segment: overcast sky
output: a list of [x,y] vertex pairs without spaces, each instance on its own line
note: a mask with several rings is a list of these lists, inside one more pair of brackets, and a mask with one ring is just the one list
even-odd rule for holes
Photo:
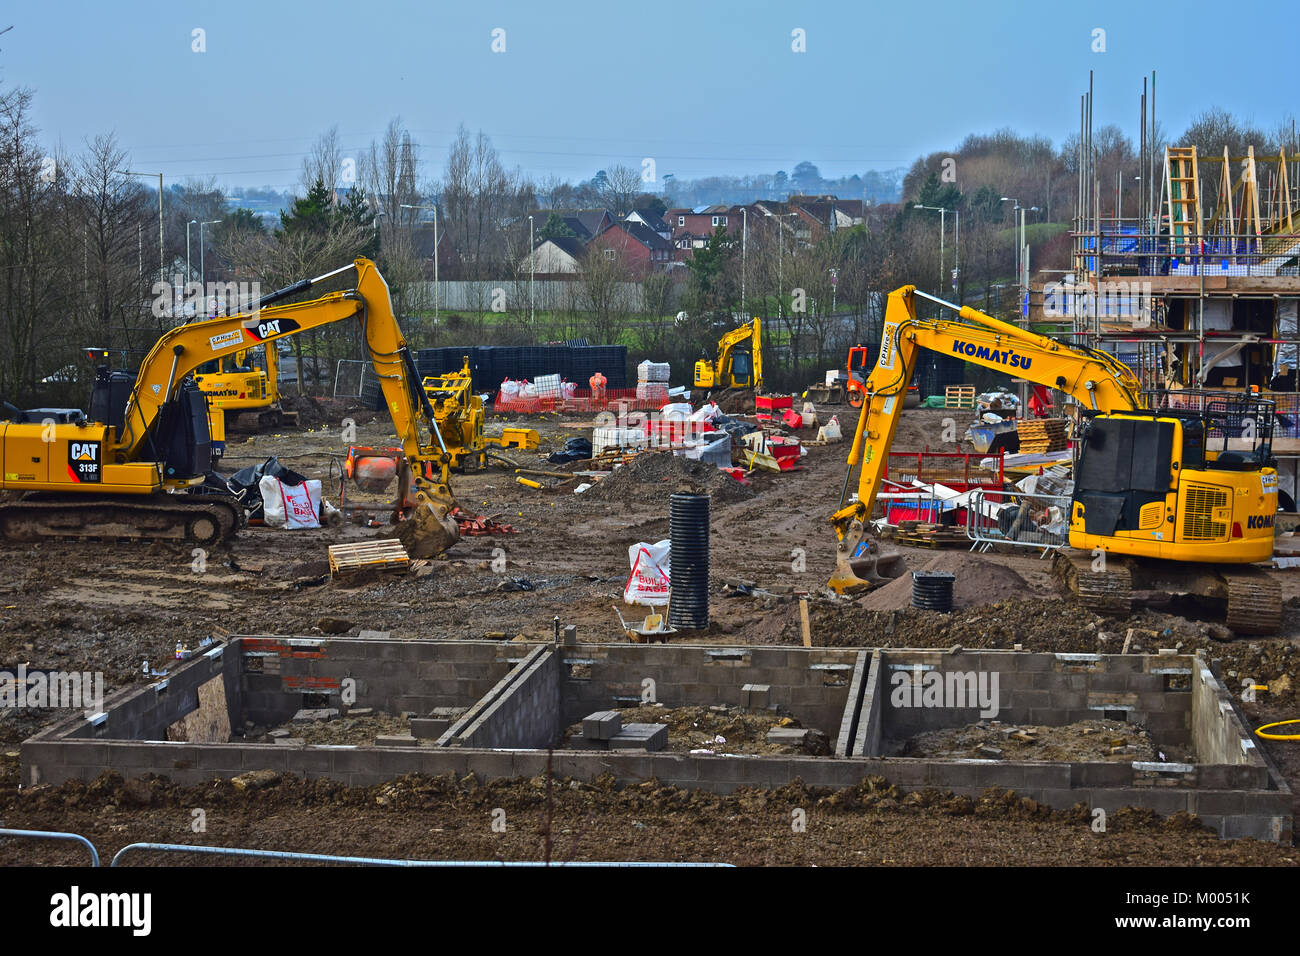
[[[782,2],[713,0],[501,2],[164,0],[67,2],[4,3],[0,29],[0,80],[36,89],[35,118],[45,142],[76,151],[88,136],[114,130],[139,171],[163,172],[169,182],[210,175],[231,186],[295,186],[302,156],[321,132],[337,122],[346,152],[360,151],[397,114],[419,142],[426,175],[439,175],[457,123],[489,133],[506,161],[536,175],[586,179],[601,167],[653,158],[658,178],[769,172],[811,159],[827,177],[907,165],[922,153],[955,147],[967,133],[1007,126],[1060,141],[1077,128],[1080,93],[1096,70],[1096,123],[1117,122],[1136,140],[1141,79],[1157,70],[1157,109],[1165,130],[1176,135],[1200,109],[1216,104],[1270,129],[1294,108],[1295,85],[1282,37],[1294,37],[1300,14],[1289,3],[1185,2],[1183,23],[1167,23],[1162,11],[1174,6],[1141,0],[1080,4],[939,0]],[[194,29],[205,30],[206,53],[192,52]],[[1105,52],[1093,52],[1097,29],[1104,30]],[[800,29],[807,52],[792,50]]]

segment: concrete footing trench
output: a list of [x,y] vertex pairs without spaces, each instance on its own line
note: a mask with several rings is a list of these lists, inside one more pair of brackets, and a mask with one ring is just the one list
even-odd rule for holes
[[[1225,838],[1249,837],[1289,844],[1292,838],[1292,794],[1277,770],[1260,750],[1224,686],[1200,656],[1039,653],[1006,650],[844,649],[672,644],[539,644],[246,635],[217,644],[150,684],[118,693],[95,715],[73,717],[26,740],[20,750],[24,786],[93,779],[107,767],[130,777],[154,772],[183,785],[267,770],[367,787],[409,773],[474,775],[486,779],[553,774],[588,781],[609,773],[621,787],[654,778],[663,784],[727,793],[743,786],[776,788],[798,778],[809,786],[849,787],[879,775],[904,791],[934,789],[974,797],[991,787],[1007,789],[1057,809],[1081,804],[1108,813],[1127,806],[1194,814]],[[719,735],[705,747],[689,708],[766,728],[763,740],[743,748]],[[320,743],[322,726],[366,727],[366,720],[388,721],[368,740]],[[1048,746],[1055,729],[1071,728],[1099,746],[1077,754]],[[941,753],[918,756],[918,740],[951,730],[958,742]],[[979,741],[963,749],[966,732]]]

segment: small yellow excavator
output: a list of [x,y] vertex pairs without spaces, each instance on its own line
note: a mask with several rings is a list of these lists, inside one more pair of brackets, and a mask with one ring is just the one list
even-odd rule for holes
[[[863,386],[866,400],[852,442],[841,505],[831,518],[839,540],[836,571],[828,585],[839,593],[850,593],[874,583],[857,573],[870,571],[870,546],[865,561],[860,552],[918,354],[926,348],[1062,391],[1082,405],[1069,523],[1069,545],[1054,556],[1058,575],[1084,606],[1105,614],[1131,614],[1138,592],[1180,596],[1218,607],[1231,631],[1243,634],[1274,634],[1281,623],[1282,603],[1279,584],[1254,564],[1271,558],[1279,483],[1271,449],[1274,403],[1245,395],[1214,396],[1193,404],[1182,391],[1176,407],[1149,408],[1133,371],[1106,352],[1060,342],[905,286],[889,294],[878,361]],[[918,296],[957,313],[957,319],[920,320],[914,309]],[[852,468],[860,465],[857,499],[845,504]]]
[[[232,537],[243,522],[241,503],[229,495],[202,493],[211,458],[208,405],[192,375],[201,365],[263,344],[273,350],[278,339],[339,321],[357,320],[412,475],[413,517],[399,526],[399,535],[412,557],[429,557],[449,548],[459,537],[451,511],[456,505],[448,482],[449,456],[395,315],[385,280],[371,261],[360,257],[354,263],[311,280],[307,278],[263,297],[252,310],[180,326],[164,333],[133,376],[101,367],[96,376],[88,415],[77,409],[5,409],[0,431],[0,537],[23,540],[70,536],[115,540],[172,539],[208,546]],[[319,283],[355,268],[356,287],[308,301],[275,305]]]
[[761,320],[755,316],[750,322],[728,332],[719,339],[715,359],[701,359],[696,362],[694,373],[694,387],[704,389],[750,389],[761,392],[763,382]]
[[504,428],[501,436],[485,437],[485,411],[482,398],[473,392],[469,358],[465,355],[462,369],[440,375],[425,377],[422,384],[443,438],[451,468],[463,469],[468,463],[480,468],[486,466],[489,447],[536,450],[541,437],[535,429],[512,427]]

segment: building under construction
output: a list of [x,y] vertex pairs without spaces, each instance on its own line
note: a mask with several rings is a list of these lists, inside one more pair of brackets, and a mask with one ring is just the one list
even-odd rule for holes
[[[1273,449],[1279,460],[1280,489],[1296,499],[1300,446],[1300,387],[1297,383],[1300,286],[1300,158],[1281,147],[1266,156],[1249,145],[1242,155],[1203,152],[1195,145],[1155,146],[1154,75],[1142,94],[1138,189],[1100,181],[1095,162],[1091,90],[1081,98],[1076,213],[1074,220],[1071,270],[1063,274],[1038,273],[1031,287],[1028,318],[1033,325],[1076,343],[1106,349],[1130,365],[1148,389],[1256,392],[1277,402]],[[1125,216],[1120,197],[1137,192],[1135,213]]]

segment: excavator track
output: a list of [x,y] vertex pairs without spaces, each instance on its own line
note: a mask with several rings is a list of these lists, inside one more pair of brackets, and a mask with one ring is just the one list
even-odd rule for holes
[[1066,553],[1058,551],[1054,559],[1056,573],[1084,607],[1099,614],[1114,616],[1128,616],[1133,611],[1133,588],[1131,571],[1121,558],[1110,557],[1101,569],[1095,569],[1092,556],[1082,553]]
[[1225,625],[1236,634],[1258,635],[1275,634],[1280,630],[1282,615],[1282,597],[1279,583],[1260,571],[1252,570],[1246,571],[1221,572],[1228,591]]
[[166,540],[211,546],[231,539],[243,523],[243,510],[236,500],[214,495],[149,495],[130,500],[106,496],[32,496],[0,503],[0,537],[17,541],[34,541],[58,537],[117,541],[128,540],[143,541]]

